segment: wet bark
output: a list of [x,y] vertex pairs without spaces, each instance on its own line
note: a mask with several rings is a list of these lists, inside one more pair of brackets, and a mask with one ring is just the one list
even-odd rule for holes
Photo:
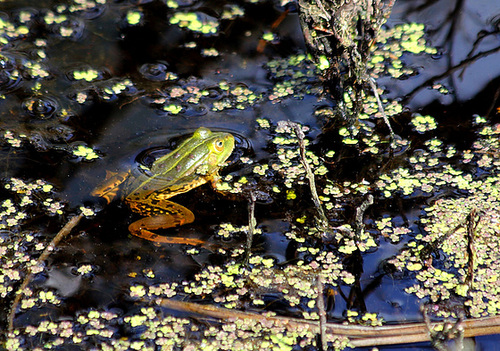
[[325,69],[323,76],[326,88],[337,101],[341,100],[344,90],[348,87],[352,88],[356,97],[353,108],[355,114],[360,111],[361,101],[358,97],[364,86],[367,78],[366,65],[370,56],[370,48],[380,28],[390,15],[395,0],[299,0],[299,16],[302,29],[308,48],[316,60],[320,62],[321,58],[328,60],[329,68]]

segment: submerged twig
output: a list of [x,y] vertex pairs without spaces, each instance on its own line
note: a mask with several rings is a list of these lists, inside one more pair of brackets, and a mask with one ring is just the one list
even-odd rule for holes
[[[270,28],[271,31],[274,31],[285,19],[288,15],[289,14],[289,10],[287,8],[286,10],[282,12],[280,16],[273,22]],[[260,54],[264,53],[264,50],[268,42],[265,40],[261,38],[259,41],[258,46],[257,44],[256,52]]]
[[81,212],[79,215],[72,218],[66,224],[57,234],[51,241],[45,249],[37,260],[35,264],[29,268],[29,272],[22,283],[13,302],[9,313],[8,320],[8,331],[9,333],[13,332],[13,327],[16,310],[20,302],[26,288],[33,278],[35,273],[34,272],[35,268],[41,266],[42,262],[47,259],[58,244],[63,238],[65,238],[84,216]]
[[440,247],[443,243],[460,229],[463,228],[467,231],[467,253],[469,254],[468,261],[469,270],[468,275],[468,280],[472,280],[472,271],[474,264],[474,259],[475,251],[472,246],[475,233],[478,224],[481,219],[474,208],[468,215],[465,219],[461,220],[457,225],[433,241],[429,242],[421,251],[420,249],[418,253],[421,259],[424,259],[425,257],[430,255],[433,250]]
[[444,241],[448,239],[450,236],[456,232],[465,225],[465,221],[461,221],[459,224],[445,233],[440,237],[439,237],[435,240],[428,243],[423,249],[418,252],[419,257],[423,260],[425,260],[427,256],[430,256],[431,252],[442,245]]

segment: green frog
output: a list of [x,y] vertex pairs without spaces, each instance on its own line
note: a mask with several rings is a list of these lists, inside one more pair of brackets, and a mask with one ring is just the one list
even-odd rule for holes
[[233,151],[235,142],[234,138],[230,133],[220,132],[211,132],[208,128],[201,127],[196,130],[193,136],[184,141],[172,152],[155,160],[150,169],[143,166],[123,174],[113,174],[104,184],[93,191],[91,195],[103,197],[109,202],[118,194],[118,185],[122,185],[122,196],[126,204],[134,211],[145,217],[130,224],[129,231],[134,235],[155,242],[172,243],[203,244],[201,240],[185,238],[181,239],[157,235],[152,231],[183,225],[193,222],[195,217],[190,210],[168,199],[211,181],[214,187],[219,180],[218,170],[225,165],[226,161]]

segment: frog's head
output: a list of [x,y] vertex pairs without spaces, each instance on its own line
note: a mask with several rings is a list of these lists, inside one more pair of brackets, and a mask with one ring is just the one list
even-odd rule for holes
[[208,148],[210,155],[210,162],[209,162],[212,167],[218,168],[222,166],[229,157],[233,150],[235,145],[235,141],[234,137],[230,133],[220,132],[211,132],[209,136],[206,140],[206,145]]
[[235,142],[234,138],[230,133],[222,132],[213,132],[206,128],[202,127],[197,129],[190,140],[196,145],[196,148],[191,152],[190,161],[194,165],[196,165],[196,172],[199,174],[211,174],[216,173],[219,168],[223,167],[225,162],[229,157],[233,151]]

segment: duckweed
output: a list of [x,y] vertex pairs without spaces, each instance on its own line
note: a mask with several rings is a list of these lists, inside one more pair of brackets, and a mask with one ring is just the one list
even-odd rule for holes
[[437,124],[434,118],[430,116],[422,116],[418,114],[413,117],[413,118],[411,122],[414,126],[417,131],[421,133],[423,133],[427,131],[433,130],[437,128]]
[[87,161],[90,161],[99,158],[99,155],[91,148],[83,145],[79,145],[73,152],[73,155],[80,157]]
[[199,12],[186,12],[188,13],[177,12],[169,20],[171,24],[175,24],[182,28],[185,28],[195,32],[197,32],[208,35],[212,35],[217,33],[219,25],[218,21],[214,18],[203,13]]
[[94,69],[88,69],[90,70],[80,71],[76,71],[72,72],[74,80],[84,80],[88,82],[92,81],[96,79],[100,76],[98,71]]
[[142,13],[138,11],[129,11],[126,16],[126,17],[128,24],[133,25],[133,26],[136,25],[140,24],[140,23],[142,19]]
[[401,57],[405,51],[414,55],[423,54],[432,55],[437,53],[437,49],[428,45],[425,38],[425,25],[417,23],[409,23],[407,24],[397,25],[388,30],[382,29],[378,35],[376,45],[372,51],[372,56],[367,65],[374,76],[389,75],[395,78],[412,75],[416,72],[416,68],[410,67],[404,64]]

